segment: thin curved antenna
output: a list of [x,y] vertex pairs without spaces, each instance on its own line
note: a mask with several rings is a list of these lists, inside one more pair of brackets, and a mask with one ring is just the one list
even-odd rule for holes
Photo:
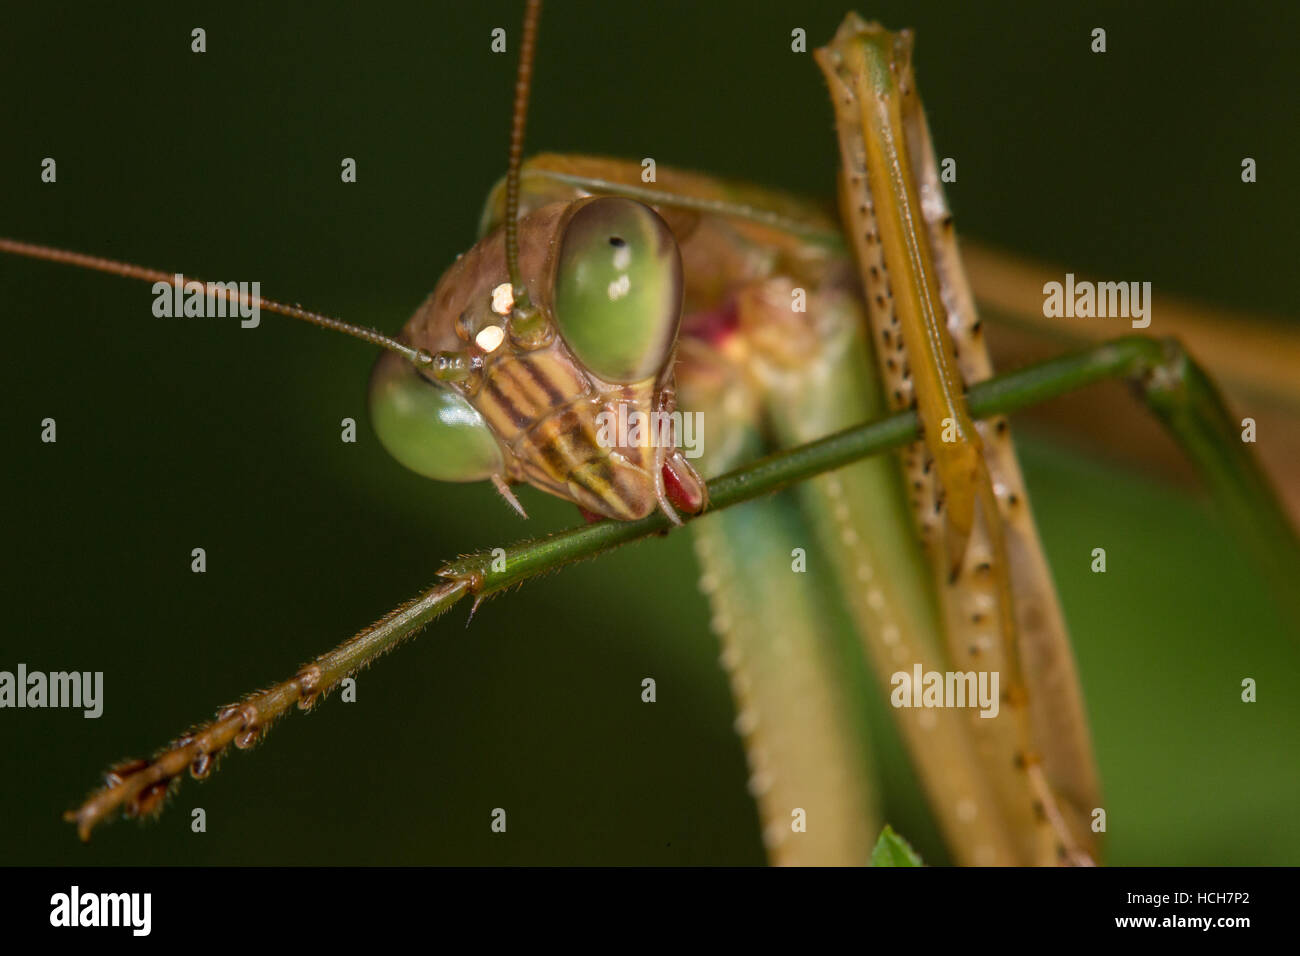
[[531,86],[536,37],[542,0],[528,0],[525,12],[512,118],[506,185],[505,238],[507,267],[514,298],[514,312],[522,315],[531,311],[531,302],[519,271],[518,258],[518,215],[520,170]]
[[[339,332],[399,354],[414,366],[420,367],[432,365],[432,356],[424,349],[415,349],[377,331],[292,305],[231,289],[226,285],[182,276],[183,282],[201,284],[207,296],[219,296],[230,302],[296,319],[330,330]],[[120,261],[0,237],[0,251],[34,259],[64,264],[124,277],[176,285],[176,275]]]

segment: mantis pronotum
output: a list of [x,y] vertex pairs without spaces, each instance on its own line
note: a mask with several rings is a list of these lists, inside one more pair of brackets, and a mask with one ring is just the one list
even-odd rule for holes
[[[273,294],[275,290],[273,289],[268,285],[268,291],[271,291]],[[531,507],[530,505],[530,509],[531,511]]]

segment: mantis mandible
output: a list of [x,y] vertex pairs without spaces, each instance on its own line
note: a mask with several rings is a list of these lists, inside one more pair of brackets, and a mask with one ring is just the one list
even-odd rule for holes
[[[992,490],[991,482],[986,481],[987,476],[976,475],[980,465],[971,466],[971,462],[977,460],[972,453],[977,450],[979,439],[965,411],[960,392],[962,387],[953,370],[954,357],[947,356],[942,342],[929,353],[922,349],[919,358],[912,350],[913,346],[909,344],[908,351],[912,370],[916,376],[918,394],[923,390],[920,381],[924,374],[933,382],[925,401],[935,400],[934,408],[951,412],[946,417],[953,418],[959,440],[952,443],[951,454],[947,449],[948,443],[943,443],[940,436],[942,420],[935,421],[936,411],[922,413],[930,455],[936,462],[952,460],[951,464],[937,465],[939,485],[950,504],[955,496],[962,500],[961,513],[950,536],[954,540],[950,546],[946,541],[939,553],[946,561],[938,560],[932,555],[929,562],[936,566],[941,579],[951,577],[953,566],[965,562],[970,567],[970,573],[984,564],[1000,566],[1006,562],[980,560],[967,540],[973,534],[978,534],[979,522],[976,517],[975,504],[981,496]],[[1014,790],[1037,789],[1043,817],[1049,818],[1055,815],[1056,819],[1045,819],[1038,823],[1033,822],[1023,830],[1031,835],[1023,838],[1015,836],[1005,839],[1002,844],[1002,851],[1006,856],[996,856],[992,859],[1002,860],[1024,859],[1041,860],[1044,850],[1048,856],[1056,855],[1059,846],[1063,846],[1062,837],[1069,833],[1069,823],[1063,826],[1059,809],[1053,815],[1046,804],[1050,804],[1053,799],[1052,788],[1030,778],[1030,768],[1026,768],[1023,774],[1007,771],[992,775],[990,783],[985,784],[995,790],[1000,787],[1013,793],[987,796],[990,805],[997,805],[1000,801],[1011,805],[1015,804]],[[774,323],[783,323],[779,328],[780,333],[798,335],[800,330],[788,328],[790,319],[798,322],[801,315],[815,313],[817,309],[810,309],[808,313],[794,313],[790,311],[788,295],[784,304],[786,314],[776,317],[770,301],[775,292],[786,292],[791,291],[780,287],[767,286],[755,289],[747,289],[743,295],[738,295],[736,304],[722,303],[716,311],[726,313],[729,308],[736,313],[734,317],[722,314],[712,328],[716,331],[720,322],[733,320],[739,323],[748,323],[755,333],[754,340],[760,343],[753,348],[756,354],[751,363],[753,368],[742,374],[760,374],[769,376],[775,385],[787,371],[780,367],[780,362],[763,352],[764,324],[770,316]],[[721,376],[734,372],[734,368],[723,363],[721,370],[715,365],[710,367],[709,355],[699,355],[698,342],[707,342],[708,335],[701,335],[688,340],[679,351],[679,364],[688,367],[694,365],[698,372],[689,388],[684,381],[679,386],[684,395],[688,391],[693,391],[696,404],[705,410],[706,420],[724,420],[733,415],[734,410],[720,406],[714,411],[709,404],[710,375]],[[660,196],[662,216],[669,225],[682,230],[716,229],[722,231],[731,223],[733,227],[743,231],[743,227],[733,225],[737,220],[743,224],[744,217],[733,213],[729,215],[725,209],[714,221],[702,216],[703,224],[681,223],[674,219],[689,219],[694,214],[688,204],[674,207],[673,196],[669,195],[674,177],[662,169],[653,190]],[[586,185],[572,178],[565,180],[557,176],[548,176],[548,163],[545,157],[524,168],[524,181],[539,187],[539,191],[561,189],[595,195],[598,191],[585,187],[595,184],[590,181],[597,180],[600,176],[575,174],[571,169],[582,164],[571,164],[561,175],[589,181]],[[933,305],[935,297],[932,290],[927,290],[925,286],[932,286],[938,281],[934,264],[930,263],[918,270],[911,283],[920,290],[917,295],[919,311],[924,311],[926,304],[922,301],[928,298],[930,310],[929,325],[923,324],[919,327],[933,335],[936,327],[941,328],[943,323],[935,323]],[[668,508],[680,507],[686,513],[703,501],[698,488],[692,491],[689,471],[682,467],[681,474],[676,476],[679,484],[687,484],[686,492],[678,503],[669,502]],[[824,301],[816,304],[826,306],[826,314],[834,314],[837,309],[851,312],[854,308],[853,303],[844,301],[850,297],[845,295],[829,281]],[[846,492],[843,487],[833,490],[836,486],[826,482],[817,482],[817,488],[809,493],[826,499],[820,505],[822,512],[833,516],[836,504],[828,499],[843,498]],[[788,256],[792,261],[801,257],[807,260],[816,260],[821,253],[808,253],[808,236],[797,236],[798,242],[791,241],[788,237],[784,241],[778,237],[771,243],[778,248],[783,241],[789,247]],[[926,242],[921,237],[922,228],[919,221],[913,221],[908,226],[898,225],[891,228],[881,227],[882,235],[888,233],[901,241]],[[813,278],[818,270],[824,275],[833,274],[839,260],[836,255],[826,254],[821,262],[807,261],[802,263],[806,276]],[[706,535],[702,548],[714,556],[705,558],[706,562],[710,560],[723,561],[716,556],[718,547],[727,544],[725,540],[720,543],[708,539],[734,534],[738,537],[743,532],[739,529],[724,533],[710,534],[702,529],[701,535]],[[962,802],[963,796],[954,794],[946,803],[940,798],[941,806],[945,806],[954,820],[969,815],[969,806]],[[996,584],[988,593],[993,594],[995,603],[1001,602],[1000,617],[1006,617],[1005,592],[1010,589],[1004,580]],[[924,592],[929,585],[930,571],[924,571],[918,573],[914,571],[909,587],[918,592]],[[957,755],[949,755],[943,750],[936,747],[931,752],[942,766],[949,766],[951,756],[952,766],[959,766],[963,758]],[[999,545],[995,540],[999,534],[995,528],[988,528],[983,532],[990,540],[984,542],[983,546],[988,552],[1005,551],[1005,545]],[[848,735],[837,732],[823,735],[805,733],[801,739],[826,740],[833,747],[842,743],[841,737]],[[974,862],[982,862],[978,853],[986,844],[971,843],[965,852],[959,850],[959,856]],[[791,415],[791,421],[784,424],[794,434],[812,418],[808,415]],[[898,195],[886,200],[877,197],[875,202],[886,209],[897,210],[903,207],[904,201]],[[752,420],[746,420],[743,416],[735,424],[734,434],[744,435],[747,429],[752,432],[757,431]],[[807,608],[787,608],[788,616],[793,619],[807,613],[810,622],[816,622],[816,612]],[[813,217],[814,232],[835,232],[833,223]],[[796,391],[788,391],[777,400],[792,405],[797,399],[790,396],[798,394],[798,382],[786,386]],[[661,507],[668,494],[667,489],[655,488],[649,496]],[[1032,801],[1022,800],[1017,804],[1025,816],[1032,816],[1035,812]],[[876,479],[887,485],[898,480],[887,473],[878,469]],[[841,424],[854,424],[853,416],[861,410],[852,410],[850,405],[845,405],[845,419]],[[611,173],[605,181],[611,193],[617,193],[618,179]],[[309,697],[315,688],[311,686],[309,673],[305,684],[299,692]],[[834,721],[838,719],[829,711],[815,717],[815,721]],[[237,743],[242,735],[248,733],[250,729],[241,725],[231,737]],[[865,137],[871,143],[878,143],[881,139],[881,130],[876,130]],[[1008,651],[1006,673],[1010,674],[1014,668],[1014,654]],[[989,515],[988,502],[985,497],[985,516],[982,520],[990,525],[996,523]],[[853,335],[834,326],[830,326],[823,331],[834,331],[838,335]],[[241,715],[228,715],[225,719],[228,726],[235,716],[246,725],[248,721]],[[589,506],[599,503],[589,498],[579,502],[589,510],[594,510]],[[985,650],[989,653],[1002,653],[998,646],[991,643]],[[771,225],[758,222],[753,228],[772,231]],[[938,630],[932,625],[921,625],[917,629],[924,632]],[[501,284],[499,275],[494,277],[490,287],[496,290]],[[574,330],[565,330],[565,338],[580,336],[580,332]],[[556,166],[565,167],[563,160],[557,160],[549,164],[553,173]],[[683,177],[684,187],[688,193],[694,184],[690,182],[688,177]],[[969,772],[973,779],[982,777],[977,767]],[[864,824],[868,818],[863,813],[861,829],[865,832],[872,829]],[[1015,638],[1013,633],[1002,645],[1010,648]],[[872,386],[859,383],[856,387],[868,393]],[[693,315],[709,317],[709,313],[704,310],[699,310]],[[947,653],[955,653],[954,648],[962,642],[958,638]],[[805,434],[795,436],[800,440],[806,440],[815,435]],[[822,762],[831,755],[822,753],[815,755]],[[851,850],[852,844],[846,841],[839,841],[841,846]],[[968,479],[971,486],[963,490],[958,486]],[[957,721],[958,718],[945,716],[938,718],[943,721]],[[779,414],[779,409],[764,413],[774,418]],[[915,333],[906,330],[903,334],[915,340]],[[139,809],[146,810],[150,808],[149,801],[145,801]],[[982,819],[987,815],[976,810],[975,818]],[[711,521],[715,522],[729,513],[722,512]],[[922,597],[912,597],[918,605],[926,599]],[[723,343],[719,346],[723,350],[736,347]],[[760,775],[757,789],[762,790],[763,779]],[[906,62],[900,62],[899,69],[907,70]],[[779,357],[782,347],[771,349]],[[765,279],[777,280],[780,276],[768,275]],[[1077,847],[1067,849],[1067,855],[1076,852]],[[1082,771],[1085,777],[1091,772],[1086,766]],[[1072,843],[1080,843],[1080,836],[1076,834]],[[924,460],[918,462],[920,469],[925,471]],[[788,503],[774,507],[788,510]],[[853,817],[851,810],[845,812],[846,819]],[[193,766],[194,760],[185,760],[186,766]],[[474,339],[482,332],[481,328],[474,331]],[[755,441],[764,441],[764,436],[753,437]],[[529,202],[526,197],[524,209],[528,212]],[[846,804],[854,805],[854,799],[846,799]],[[740,451],[754,452],[755,448],[751,447]],[[866,606],[862,613],[869,613],[872,609]],[[959,736],[966,731],[956,730],[954,734]],[[964,348],[962,357],[970,361]],[[734,441],[739,447],[743,442],[738,438]],[[860,796],[865,800],[869,798],[864,791]],[[925,745],[918,745],[918,750],[926,750]],[[796,730],[793,734],[797,739],[801,734]],[[846,283],[850,280],[839,278],[840,283]],[[812,722],[808,727],[817,727],[818,723]],[[154,796],[160,795],[162,791],[154,790]],[[769,771],[770,776],[779,776],[773,771]],[[710,187],[717,184],[711,182],[704,185]],[[937,788],[941,785],[937,781],[932,784]],[[1014,738],[1017,732],[1013,731],[1009,737]],[[891,40],[888,34],[878,34]],[[1004,636],[1000,632],[998,636],[1000,642]],[[865,274],[862,281],[870,282]],[[930,491],[931,501],[936,492]],[[737,513],[736,522],[740,522],[741,518]],[[1012,601],[1019,595],[1011,594]],[[688,316],[688,332],[690,328],[690,317]],[[772,330],[767,330],[766,334],[773,335]],[[532,199],[534,206],[540,201]],[[626,517],[629,515],[621,514],[615,517]],[[862,270],[869,275],[869,268]],[[945,653],[936,649],[935,654]],[[520,284],[512,282],[516,289]],[[701,522],[701,529],[705,528],[705,523]],[[881,634],[893,633],[882,630]],[[953,669],[964,670],[965,666]],[[685,212],[674,212],[675,208]],[[811,396],[809,400],[815,400],[816,396]],[[853,570],[861,567],[860,562]],[[854,495],[855,500],[862,496]],[[714,574],[715,584],[718,575]],[[772,800],[782,799],[773,796]],[[449,363],[455,359],[447,358]],[[1067,680],[1066,687],[1072,683]],[[1003,623],[1002,630],[1007,631]],[[815,812],[813,818],[819,818]],[[1002,573],[998,571],[991,576]],[[757,522],[760,528],[763,523]],[[18,251],[12,247],[10,251]],[[724,324],[722,330],[727,331]],[[905,330],[911,327],[905,325]],[[864,600],[870,600],[864,595]]]

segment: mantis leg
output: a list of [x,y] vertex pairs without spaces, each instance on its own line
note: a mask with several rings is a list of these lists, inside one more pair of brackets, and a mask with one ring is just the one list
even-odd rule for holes
[[246,749],[257,743],[274,722],[291,711],[293,705],[307,711],[342,681],[416,633],[471,591],[472,581],[467,577],[440,583],[390,612],[384,618],[303,667],[292,677],[221,709],[213,719],[197,726],[156,753],[153,758],[117,764],[105,776],[104,785],[89,795],[79,808],[64,815],[65,820],[76,824],[80,839],[87,840],[95,827],[120,809],[128,817],[146,817],[160,812],[166,799],[187,772],[196,779],[205,779],[232,744],[238,749]]
[[[1018,820],[1024,858],[1047,863],[1059,856],[1083,860],[1097,853],[1084,816],[1100,799],[1078,682],[1064,624],[1037,537],[1004,420],[977,429],[966,407],[965,388],[991,372],[957,249],[910,63],[911,33],[892,34],[851,14],[829,46],[816,52],[834,99],[841,150],[841,212],[861,273],[886,393],[893,408],[917,407],[925,439],[903,455],[920,535],[939,575],[936,583],[944,610],[949,663],[959,671],[995,672],[1003,678],[1005,715],[971,726],[987,759],[1008,768],[998,776],[1004,810]],[[1048,823],[1051,835],[1024,815],[1031,810],[1038,823]]]
[[[773,864],[864,865],[880,827],[868,752],[869,742],[862,709],[867,687],[854,644],[834,612],[836,597],[832,581],[825,574],[803,573],[815,538],[793,493],[787,492],[714,514],[691,525],[696,554],[702,569],[700,585],[711,603],[712,628],[722,644],[721,661],[730,678],[737,714],[735,726],[743,741],[751,774],[749,787],[758,805],[764,845]],[[702,461],[705,475],[727,470],[763,454],[765,439],[761,432],[762,396],[747,378],[745,366],[695,342],[684,343],[680,364],[690,371],[680,377],[682,406],[702,415],[709,435]]]

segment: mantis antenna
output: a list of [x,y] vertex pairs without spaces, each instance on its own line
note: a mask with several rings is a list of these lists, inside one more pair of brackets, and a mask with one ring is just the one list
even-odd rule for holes
[[507,267],[514,300],[511,312],[512,324],[531,318],[533,313],[532,304],[520,273],[518,262],[518,216],[520,171],[531,86],[536,37],[542,0],[528,0],[525,12],[512,116],[506,183],[505,240]]
[[[433,359],[427,351],[410,347],[376,330],[285,303],[242,292],[223,284],[190,278],[184,283],[202,285],[207,296],[219,296],[230,302],[290,317],[327,329],[339,332],[395,352],[417,367],[432,365]],[[0,251],[35,259],[59,263],[120,276],[173,285],[177,282],[175,275],[120,261],[0,237]]]

